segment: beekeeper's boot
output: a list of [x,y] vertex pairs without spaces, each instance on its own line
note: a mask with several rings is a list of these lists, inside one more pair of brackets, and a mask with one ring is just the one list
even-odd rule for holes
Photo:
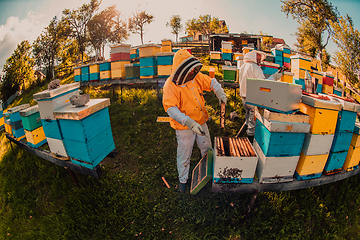
[[179,188],[180,192],[185,193],[186,189],[186,185],[188,184],[179,182]]

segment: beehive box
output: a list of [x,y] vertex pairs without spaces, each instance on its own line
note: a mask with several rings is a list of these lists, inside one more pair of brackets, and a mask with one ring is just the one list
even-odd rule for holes
[[306,71],[308,70],[302,69],[297,69],[291,68],[291,72],[294,74],[294,78],[299,78],[304,79],[306,75]]
[[74,69],[74,76],[81,75],[81,68],[79,67],[75,68]]
[[126,77],[125,66],[126,64],[130,64],[130,61],[118,61],[116,62],[111,62],[111,79],[124,78]]
[[301,180],[305,180],[317,178],[321,177],[324,168],[329,155],[330,154],[314,155],[306,155],[302,152],[301,152],[297,167],[296,168],[295,175],[296,179]]
[[330,85],[323,84],[322,87],[322,92],[326,94],[333,94],[333,86],[328,86]]
[[286,182],[293,181],[293,176],[300,156],[280,157],[266,157],[262,151],[255,139],[254,141],[254,149],[259,157],[256,173],[260,183],[271,183]]
[[119,52],[117,53],[112,53],[110,56],[110,58],[112,62],[117,61],[129,61],[130,59],[130,53]]
[[156,56],[157,60],[156,58],[156,64],[159,65],[172,65],[173,63],[173,58],[175,54],[176,53],[170,52],[163,52],[161,53],[157,53]]
[[110,99],[91,99],[85,106],[76,108],[70,105],[61,108],[54,112],[54,115],[59,121],[60,128],[63,136],[65,148],[72,162],[81,166],[93,169],[112,151],[113,151],[115,147],[112,134],[108,109],[110,103]]
[[347,156],[346,157],[344,164],[342,168],[346,171],[351,171],[357,169],[358,169],[360,160],[360,147],[355,147],[351,145],[350,145]]
[[20,111],[19,113],[21,117],[22,124],[25,130],[30,131],[32,131],[42,126],[39,109],[38,105],[37,105],[30,107]]
[[343,95],[344,90],[342,88],[334,87],[333,92],[335,94],[340,97],[344,96]]
[[138,64],[131,63],[133,64],[127,64],[125,65],[126,79],[133,79],[140,78],[140,65]]
[[157,72],[157,66],[153,67],[140,67],[140,78],[152,78],[157,77],[158,73]]
[[24,109],[28,108],[31,106],[28,104],[24,104],[8,109],[7,114],[9,116],[7,116],[10,121],[10,124],[14,122],[16,122],[20,120],[21,120],[20,111]]
[[304,142],[305,134],[309,132],[310,128],[310,124],[306,122],[291,122],[269,121],[264,117],[256,110],[255,112],[256,122],[254,139],[256,140],[261,149],[263,153],[266,157],[276,157],[299,156]]
[[130,50],[130,57],[131,59],[138,58],[139,57],[138,48],[139,47],[131,47]]
[[81,83],[73,83],[71,84],[61,85],[60,87],[55,89],[42,91],[33,95],[34,100],[38,102],[38,105],[41,119],[50,119],[55,120],[53,115],[53,111],[64,106],[70,104],[70,100],[69,100],[72,95],[78,95],[80,91],[79,89]]
[[111,54],[122,53],[126,53],[130,54],[130,50],[131,46],[130,44],[124,44],[123,43],[119,44],[110,46],[111,50]]
[[235,66],[227,66],[223,65],[222,67],[223,73],[223,81],[226,82],[230,82],[234,83],[236,81],[237,71],[237,67]]
[[157,66],[157,61],[155,56],[153,57],[148,57],[140,58],[140,67],[150,67]]
[[146,44],[138,47],[139,49],[139,56],[140,58],[145,57],[149,57],[156,56],[156,54],[160,52],[161,47],[160,45],[152,44]]
[[198,192],[212,179],[213,175],[213,152],[212,150],[208,150],[199,162],[194,168],[192,174],[191,186],[190,191],[191,194],[195,194]]
[[93,64],[89,66],[89,72],[90,74],[95,73],[99,73],[100,72],[100,68],[99,64]]
[[81,81],[84,82],[89,81],[90,76],[89,75],[89,66],[87,65],[83,65],[81,68]]
[[216,137],[214,143],[214,172],[213,179],[214,183],[222,184],[235,183],[252,183],[254,178],[256,166],[257,166],[258,158],[251,144],[247,138],[224,138]]
[[224,53],[232,53],[232,49],[221,49],[221,52]]
[[275,81],[258,79],[247,79],[247,88],[246,90],[247,94],[246,103],[249,104],[266,108],[278,112],[286,113],[290,113],[298,110],[300,107],[301,94],[302,90],[300,85],[294,84]]
[[99,68],[100,72],[103,71],[107,71],[111,70],[111,62],[109,61],[104,61],[100,63],[99,64]]
[[111,79],[111,75],[112,71],[108,70],[109,71],[101,71],[100,74],[100,80],[109,80]]
[[57,139],[55,139],[47,137],[46,139],[51,152],[55,154],[56,155],[64,157],[68,157],[64,144],[63,140]]
[[268,77],[273,74],[277,72],[280,66],[281,65],[269,62],[261,62],[259,66],[263,70],[263,74],[266,76],[264,77]]
[[164,53],[172,52],[172,41],[168,39],[163,39],[162,41],[161,52]]
[[[1,117],[0,119],[0,127],[4,125],[5,124],[4,117]],[[2,114],[0,115],[1,116],[2,116]]]
[[323,84],[331,86],[333,86],[334,82],[334,80],[335,76],[330,73],[323,73]]
[[293,80],[294,74],[290,72],[283,72],[283,74],[280,80],[282,82],[293,83]]
[[221,53],[222,52],[212,51],[210,53],[210,59],[213,60],[221,60]]
[[300,105],[300,111],[310,116],[310,126],[311,124],[310,132],[313,134],[334,134],[335,132],[338,115],[338,113],[341,109],[341,104],[334,102],[305,95],[302,95],[302,102]]
[[233,61],[243,60],[244,55],[243,54],[243,53],[238,52],[234,52],[233,55]]
[[323,76],[322,72],[316,71],[317,70],[312,70],[312,77],[316,78],[317,80],[318,78],[318,84],[323,84]]
[[90,73],[89,76],[89,81],[95,81],[100,79],[100,72],[95,72],[97,73]]
[[329,154],[334,137],[334,134],[324,134],[326,135],[320,134],[315,134],[307,133],[305,136],[304,143],[301,150],[304,154],[308,156],[315,155],[320,155]]
[[224,60],[231,61],[232,59],[232,53],[221,53],[221,58]]
[[172,69],[172,65],[158,65],[158,71],[157,69],[158,75],[158,77],[167,77],[171,75]]
[[27,142],[28,145],[34,148],[37,148],[41,146],[47,142],[47,140],[42,126],[39,127],[31,131],[29,131],[25,130],[25,135]]
[[341,171],[348,153],[348,150],[340,152],[330,152],[326,164],[324,168],[324,172],[327,176],[328,175]]
[[221,49],[232,49],[232,42],[226,41],[222,41],[221,45]]
[[308,58],[300,55],[292,55],[294,56],[290,56],[291,62],[291,69],[303,69],[310,70],[311,68],[311,59]]
[[356,122],[358,123],[355,123],[355,126],[353,132],[353,136],[351,141],[351,145],[357,148],[358,147],[360,147],[360,137],[359,139],[360,132],[360,123]]
[[63,139],[59,124],[58,120],[57,119],[51,120],[53,119],[41,119],[41,121],[45,135],[48,138],[57,139],[62,140]]

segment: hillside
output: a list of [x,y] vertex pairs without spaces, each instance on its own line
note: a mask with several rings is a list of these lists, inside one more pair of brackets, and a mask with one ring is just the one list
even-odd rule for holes
[[[226,194],[212,193],[210,182],[197,195],[181,194],[177,190],[176,149],[175,131],[166,123],[156,123],[157,116],[166,116],[159,97],[155,86],[148,84],[123,86],[122,95],[119,87],[113,91],[109,86],[82,88],[83,92],[91,94],[91,98],[110,97],[111,103],[109,108],[113,135],[118,155],[114,158],[107,158],[100,164],[103,174],[99,179],[75,173],[80,185],[76,185],[67,170],[30,154],[13,144],[11,149],[9,142],[1,132],[0,158],[0,239],[311,239],[360,239],[359,223],[360,219],[360,178],[357,176],[329,185],[295,191],[259,193],[251,212],[247,216],[247,208],[253,194]],[[234,95],[234,89],[225,89],[229,100],[226,110],[226,122],[225,131],[221,130],[219,124],[219,103],[214,93],[206,93],[207,108],[211,119],[208,123],[211,136],[235,136],[243,121],[243,112],[240,99]],[[13,106],[29,102],[33,105],[32,95],[42,90],[44,86],[25,93],[14,102]],[[200,159],[200,153],[195,145],[191,161],[191,170]],[[229,121],[228,114],[235,110],[241,118],[233,122]],[[63,80],[62,84],[72,82],[73,75]],[[160,178],[164,176],[170,186],[169,190]]]

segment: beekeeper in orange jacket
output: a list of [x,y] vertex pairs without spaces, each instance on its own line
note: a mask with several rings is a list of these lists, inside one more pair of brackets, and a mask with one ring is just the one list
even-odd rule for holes
[[202,66],[201,62],[190,54],[187,50],[178,50],[173,58],[172,73],[165,83],[163,91],[163,105],[165,110],[170,117],[170,126],[175,129],[178,144],[177,149],[177,166],[179,177],[179,189],[182,193],[186,191],[186,185],[188,178],[190,163],[190,159],[195,139],[203,157],[207,150],[212,148],[210,136],[206,122],[208,119],[208,114],[205,107],[205,101],[203,95],[203,91],[214,91],[219,100],[226,104],[227,98],[221,86],[216,79],[212,79],[208,76],[200,73]]
[[[265,79],[263,72],[259,65],[261,61],[265,60],[267,54],[261,51],[254,50],[245,54],[243,59],[244,63],[239,70],[239,92],[242,99],[243,106],[245,111],[245,126],[241,130],[237,136],[240,136],[246,132],[248,137],[251,142],[253,141],[255,131],[254,106],[252,105],[246,104],[246,81],[248,78],[257,79]],[[276,73],[267,78],[270,80],[279,80],[283,73]]]

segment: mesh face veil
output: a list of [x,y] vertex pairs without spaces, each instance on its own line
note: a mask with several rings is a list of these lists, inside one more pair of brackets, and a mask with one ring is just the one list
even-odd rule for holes
[[174,73],[172,80],[176,85],[180,85],[184,84],[189,81],[190,81],[195,78],[195,77],[199,72],[203,66],[199,60],[192,56],[183,61],[177,68]]

